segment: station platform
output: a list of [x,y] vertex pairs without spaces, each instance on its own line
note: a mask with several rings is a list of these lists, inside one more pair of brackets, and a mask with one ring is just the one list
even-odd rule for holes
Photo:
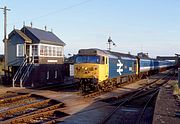
[[171,81],[167,84],[169,85],[164,86],[161,88],[157,98],[155,110],[154,111],[153,124],[180,124],[180,99],[179,99],[174,95],[173,94],[175,84],[177,84],[177,80],[173,80],[175,81]]

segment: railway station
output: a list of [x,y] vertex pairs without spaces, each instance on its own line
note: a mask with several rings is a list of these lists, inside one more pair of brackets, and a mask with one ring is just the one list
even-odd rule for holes
[[[43,29],[31,22],[29,26],[24,21],[22,26],[13,26],[13,29],[7,27],[11,24],[8,23],[7,16],[12,10],[5,6],[0,9],[3,10],[3,28],[2,43],[3,53],[0,57],[0,123],[3,124],[94,124],[180,124],[180,58],[179,49],[173,52],[165,50],[172,47],[166,38],[163,43],[170,46],[157,46],[153,44],[160,40],[160,35],[152,38],[152,32],[150,26],[148,31],[143,31],[142,28],[134,30],[133,34],[122,31],[121,29],[115,30],[118,26],[112,27],[113,31],[110,34],[114,37],[108,36],[104,41],[104,32],[99,32],[98,25],[94,26],[92,32],[87,32],[88,26],[98,23],[99,17],[94,23],[89,17],[86,29],[82,30],[81,25],[85,25],[80,21],[86,21],[81,16],[88,17],[86,13],[79,16],[78,14],[74,18],[76,11],[85,13],[85,10],[76,10],[73,14],[73,23],[69,23],[71,17],[65,18],[66,21],[61,24],[58,13],[64,14],[67,10],[82,6],[89,3],[90,6],[93,1],[87,0],[70,6],[52,13],[40,16],[39,26],[44,22],[55,27],[49,31],[45,25]],[[142,30],[140,37],[147,46],[135,49],[136,45],[134,45],[140,29]],[[46,2],[42,3],[45,10],[37,4],[28,5],[33,8],[33,12],[41,9],[46,12],[48,7]],[[112,24],[111,17],[103,21]],[[126,29],[129,21],[125,21],[123,25]],[[111,14],[118,13],[114,10],[109,10]],[[115,7],[115,2],[107,2]],[[120,45],[117,40],[118,38],[122,38]],[[92,33],[96,39],[90,39]],[[94,1],[98,6],[99,13],[99,3]],[[79,27],[74,29],[73,24]],[[112,15],[112,20],[117,20]],[[152,40],[156,40],[152,43],[148,43]],[[161,50],[165,54],[159,54]],[[139,8],[141,11],[146,9]],[[144,5],[148,8],[150,5]],[[41,20],[44,16],[46,19]],[[148,32],[151,34],[144,35]],[[120,2],[122,5],[126,3]],[[105,30],[105,26],[101,29]],[[154,52],[154,56],[150,55]],[[53,8],[55,7],[52,1]],[[78,33],[81,33],[80,38]],[[107,45],[107,48],[102,45]],[[53,16],[55,12],[57,15]],[[22,10],[21,8],[15,9]],[[100,41],[103,39],[102,44]],[[32,12],[26,12],[27,14]]]

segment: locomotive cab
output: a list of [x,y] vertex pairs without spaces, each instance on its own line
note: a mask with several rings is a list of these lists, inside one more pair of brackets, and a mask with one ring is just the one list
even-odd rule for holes
[[108,77],[108,57],[104,54],[102,54],[96,51],[97,50],[88,49],[86,50],[79,50],[79,52],[76,58],[74,66],[74,76],[79,82],[80,87],[82,90],[83,91],[89,91],[100,88],[98,86],[98,84],[101,82],[107,79]]

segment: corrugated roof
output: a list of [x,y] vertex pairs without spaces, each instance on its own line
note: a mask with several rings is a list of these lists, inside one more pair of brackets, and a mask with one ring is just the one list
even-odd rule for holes
[[[39,41],[38,42],[51,44],[55,44],[64,46],[65,44],[62,40],[58,38],[55,34],[49,31],[47,31],[35,28],[28,27],[24,27],[24,28],[20,30],[22,31],[26,30],[27,30],[36,37]],[[27,36],[26,31],[25,32],[25,33]]]

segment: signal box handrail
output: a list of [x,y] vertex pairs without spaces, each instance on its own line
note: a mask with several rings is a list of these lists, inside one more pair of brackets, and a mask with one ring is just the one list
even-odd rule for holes
[[15,87],[15,82],[21,73],[21,72],[23,68],[27,63],[27,58],[24,58],[24,59],[20,66],[15,74],[13,78],[13,87]]

